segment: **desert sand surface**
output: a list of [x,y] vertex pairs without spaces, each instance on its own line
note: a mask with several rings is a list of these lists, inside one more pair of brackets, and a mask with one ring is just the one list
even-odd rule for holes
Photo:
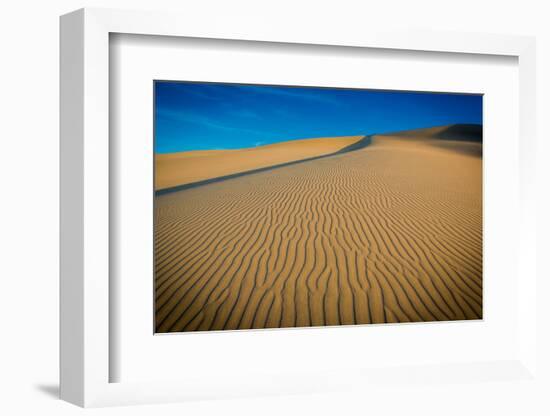
[[[440,130],[372,137],[371,145],[350,151],[163,195],[156,196],[155,263],[156,331],[164,332],[290,327],[482,319],[482,175],[481,138],[465,127],[462,138],[442,139]],[[285,142],[276,146],[284,153]]]
[[353,144],[364,136],[345,136],[340,137],[305,139],[235,150],[224,150],[192,151],[155,155],[155,189],[159,190],[234,174],[258,169],[333,153]]

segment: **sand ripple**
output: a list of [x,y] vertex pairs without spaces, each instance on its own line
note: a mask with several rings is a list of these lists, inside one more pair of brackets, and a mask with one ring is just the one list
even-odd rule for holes
[[482,318],[482,162],[475,153],[460,151],[462,144],[435,146],[429,141],[416,141],[395,137],[375,137],[371,146],[355,151],[160,196],[156,200],[155,252],[156,256],[156,326],[158,332],[284,327],[475,319]]

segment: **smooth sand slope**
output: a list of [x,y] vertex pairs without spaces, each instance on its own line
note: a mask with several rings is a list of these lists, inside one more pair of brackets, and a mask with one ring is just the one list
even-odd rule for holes
[[343,136],[345,137],[305,139],[235,150],[194,151],[164,154],[156,154],[155,159],[155,189],[159,190],[204,180],[253,170],[266,167],[333,153],[353,144],[364,136]]
[[[480,140],[447,140],[429,132],[419,136],[375,136],[369,147],[159,196],[156,201],[156,328],[160,332],[307,326],[396,322],[474,319],[482,318],[482,165]],[[470,147],[476,145],[477,154]]]

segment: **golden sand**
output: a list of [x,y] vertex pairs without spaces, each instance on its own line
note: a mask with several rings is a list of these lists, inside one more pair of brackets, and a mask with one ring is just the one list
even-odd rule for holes
[[[371,145],[361,149],[159,196],[156,201],[156,326],[158,332],[210,330],[474,319],[482,318],[482,164],[480,143],[434,139],[426,133],[420,136],[375,136]],[[276,144],[277,151],[289,158],[294,143]],[[205,172],[221,172],[215,157],[211,157],[212,166],[202,162]],[[227,169],[238,169],[245,158],[237,150],[238,160]],[[310,148],[311,155],[322,150]],[[303,158],[304,152],[290,157]]]
[[155,159],[155,189],[159,190],[176,186],[247,171],[327,154],[333,153],[360,140],[364,136],[344,136],[346,137],[306,139],[235,150],[192,151],[166,154],[156,154]]

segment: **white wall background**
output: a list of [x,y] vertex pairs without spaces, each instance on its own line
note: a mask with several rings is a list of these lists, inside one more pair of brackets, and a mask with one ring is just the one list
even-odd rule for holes
[[[217,1],[211,0],[181,1],[161,0],[73,0],[8,0],[3,3],[0,13],[0,127],[0,178],[3,198],[0,207],[0,413],[10,415],[37,413],[63,415],[77,414],[83,410],[56,399],[58,378],[58,63],[58,16],[83,6],[142,9],[173,10],[196,14],[208,24],[208,16],[215,12],[231,19],[234,15],[268,16],[284,25],[289,21],[302,23],[305,31],[310,24],[367,26],[376,23],[391,26],[429,28],[448,30],[534,35],[538,36],[538,103],[540,212],[550,212],[550,164],[543,165],[550,155],[550,130],[545,118],[550,114],[550,34],[546,1],[462,0],[458,1],[436,0],[357,0],[312,1],[284,0],[253,1],[243,0]],[[488,391],[465,385],[438,386],[438,400],[427,398],[419,387],[398,398],[388,389],[388,394],[370,398],[367,391],[362,398],[341,392],[327,395],[252,399],[93,410],[100,415],[147,414],[154,412],[162,414],[216,415],[221,414],[257,415],[284,414],[402,414],[404,402],[410,413],[460,415],[495,414],[549,414],[548,402],[543,408],[534,398],[541,397],[542,391],[530,391],[527,384],[519,395],[518,387],[503,383],[489,391],[494,400],[484,400]],[[539,224],[540,255],[539,268],[541,275],[550,277],[549,267],[542,263],[550,248],[548,241],[549,221],[540,217]],[[541,312],[548,316],[547,296],[550,286],[544,279],[539,286]],[[546,351],[550,351],[549,323],[538,323]],[[548,366],[548,352],[541,351],[542,364]]]

